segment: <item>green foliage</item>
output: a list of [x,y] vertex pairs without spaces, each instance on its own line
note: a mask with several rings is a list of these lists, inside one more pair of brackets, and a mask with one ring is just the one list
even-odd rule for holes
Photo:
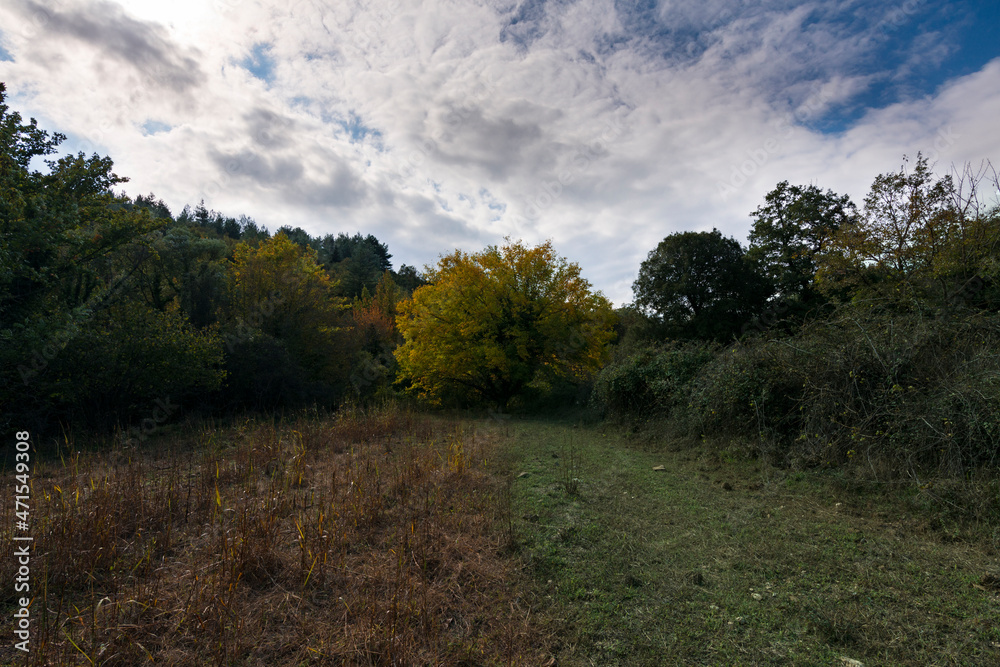
[[[1000,342],[997,290],[1000,249],[1000,216],[991,191],[1000,184],[992,170],[967,168],[957,177],[935,178],[925,158],[918,156],[915,167],[877,177],[858,215],[845,197],[780,183],[756,212],[750,255],[776,286],[775,317],[817,299],[816,288],[833,301],[807,321],[793,316],[774,328],[756,327],[758,337],[745,335],[697,368],[694,378],[679,384],[660,350],[625,347],[599,376],[594,399],[611,415],[633,418],[655,414],[669,418],[668,429],[730,447],[734,443],[777,464],[807,466],[843,465],[880,480],[906,478],[918,481],[937,475],[960,481],[1000,465],[1000,362],[995,352]],[[650,257],[637,282],[637,302],[648,308],[657,303],[666,321],[693,322],[705,294],[715,297],[726,290],[693,290],[716,279],[700,271],[712,253],[698,250],[690,235],[673,235]],[[638,332],[648,327],[633,317],[630,327]],[[730,247],[730,264],[738,254]]]
[[205,327],[217,321],[217,311],[225,298],[228,249],[223,240],[201,237],[194,227],[171,223],[164,232],[146,248],[134,280],[136,288],[150,307],[161,311],[173,304],[180,308],[196,327]]
[[418,287],[427,284],[427,280],[417,271],[415,267],[403,264],[395,275],[394,280],[398,287],[406,293],[411,294]]
[[351,381],[352,389],[356,398],[366,400],[379,395],[384,396],[392,393],[391,386],[395,378],[398,364],[392,352],[402,341],[402,336],[396,328],[397,305],[405,298],[403,292],[396,284],[390,271],[386,271],[370,295],[365,287],[360,297],[355,300],[351,309],[354,343],[360,347],[352,364]]
[[330,267],[331,275],[341,283],[341,293],[348,297],[358,297],[364,289],[372,291],[385,272],[390,270],[389,255],[384,245],[370,235],[363,240],[358,235],[348,242],[336,243],[332,257],[343,257]]
[[672,336],[705,340],[726,341],[739,334],[743,325],[762,309],[770,291],[764,279],[747,259],[740,244],[732,238],[725,238],[717,229],[710,232],[680,232],[666,237],[641,265],[638,277],[633,286],[636,305],[660,319]]
[[[1000,274],[1000,218],[996,204],[989,204],[979,197],[998,180],[992,173],[993,184],[983,183],[989,174],[985,169],[975,172],[968,166],[957,184],[951,175],[936,179],[925,157],[919,154],[912,171],[904,165],[899,172],[879,175],[873,184],[856,224],[844,227],[835,235],[819,266],[816,280],[823,291],[834,297],[891,302],[902,308],[950,312],[955,305],[975,305],[977,301],[988,309],[1000,303],[991,299],[982,304],[983,297],[992,297],[995,292],[978,288],[995,285]],[[970,300],[970,291],[978,292]]]
[[274,237],[248,217],[227,217],[200,204],[185,207],[175,220],[166,204],[151,194],[130,198],[112,190],[127,180],[114,173],[111,158],[79,155],[48,161],[48,173],[30,172],[30,159],[54,153],[64,136],[47,134],[8,109],[0,83],[0,363],[0,398],[5,408],[2,420],[18,415],[34,431],[56,428],[59,420],[128,425],[147,418],[152,401],[197,404],[203,409],[275,409],[315,402],[332,405],[350,390],[362,397],[387,389],[397,368],[392,349],[402,340],[395,328],[396,303],[426,281],[410,266],[393,275],[387,246],[370,235],[312,237],[300,227],[285,227]]
[[230,274],[229,313],[225,327],[227,347],[231,352],[241,343],[264,335],[278,341],[300,368],[305,369],[309,380],[326,386],[326,401],[345,391],[348,372],[344,351],[344,300],[335,294],[335,285],[316,260],[316,252],[296,245],[284,234],[279,234],[255,247],[243,244],[237,246]]
[[652,415],[667,416],[678,402],[686,400],[689,384],[707,363],[720,352],[715,345],[700,343],[671,343],[656,347],[649,347],[636,351],[605,366],[597,376],[591,400],[593,405],[602,413],[618,419],[644,418]]
[[189,330],[182,316],[164,310],[152,312],[137,301],[133,281],[153,254],[152,248],[169,219],[150,215],[150,207],[134,206],[129,198],[113,193],[113,188],[127,180],[115,174],[110,158],[78,154],[47,161],[48,173],[28,171],[30,158],[53,153],[64,136],[57,134],[50,137],[33,122],[25,125],[17,113],[9,111],[0,86],[0,257],[0,363],[0,398],[5,406],[5,420],[13,415],[32,416],[41,429],[54,427],[54,420],[74,414],[91,423],[97,417],[96,404],[107,410],[101,417],[126,421],[138,415],[125,414],[155,393],[158,397],[211,387],[219,381],[213,350],[219,346],[210,333],[196,334]]
[[774,288],[774,298],[806,304],[815,297],[813,279],[818,267],[816,258],[826,247],[832,236],[839,230],[853,224],[857,210],[846,195],[840,196],[829,190],[824,192],[816,186],[792,186],[784,180],[766,195],[764,204],[750,214],[754,221],[749,237],[750,243],[747,257],[758,266]]
[[[918,480],[933,472],[961,476],[979,467],[1000,465],[1000,361],[994,351],[1000,344],[1000,316],[975,314],[961,320],[946,320],[871,308],[843,307],[834,318],[815,322],[793,336],[751,341],[727,348],[705,360],[706,350],[688,349],[691,377],[684,381],[661,351],[638,352],[603,369],[594,394],[609,413],[633,418],[653,414],[670,418],[675,431],[721,443],[741,442],[747,450],[776,464],[808,466],[863,463],[871,474],[887,479],[905,476]],[[668,353],[679,355],[685,348],[672,348]]]
[[180,404],[193,397],[206,394],[220,386],[224,375],[222,368],[223,353],[221,339],[215,329],[197,330],[177,310],[157,311],[135,302],[122,302],[108,308],[92,319],[69,343],[53,364],[47,384],[50,398],[80,423],[106,425],[106,420],[129,422],[147,417],[157,399]]
[[667,338],[668,327],[657,318],[646,313],[634,304],[628,304],[616,309],[615,338],[614,350],[616,358],[645,347],[654,346]]
[[706,366],[691,385],[681,418],[689,436],[717,438],[721,441],[734,439],[749,443],[753,452],[771,457],[775,463],[781,463],[790,441],[797,435],[797,409],[801,396],[801,375],[791,349],[775,342],[757,341],[749,344],[728,347]]
[[1000,405],[1000,362],[994,352],[1000,342],[1000,319],[995,315],[975,315],[953,320],[867,308],[843,308],[838,316],[800,335],[803,348],[815,350],[811,355],[800,354],[792,361],[802,379],[804,399],[800,411],[797,447],[801,456],[812,463],[843,462],[860,459],[887,476],[909,474],[918,478],[929,469],[960,475],[979,466],[1000,464],[1000,424],[996,418]]

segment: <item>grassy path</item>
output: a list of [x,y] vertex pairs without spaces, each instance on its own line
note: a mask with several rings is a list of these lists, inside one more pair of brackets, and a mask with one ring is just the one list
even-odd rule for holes
[[900,502],[860,497],[803,475],[762,470],[753,464],[714,463],[689,452],[651,452],[632,447],[611,433],[546,422],[514,422],[506,426],[513,476],[513,510],[519,547],[543,600],[541,614],[550,619],[558,665],[852,665],[968,665],[1000,665],[1000,593],[990,575],[1000,575],[996,536],[978,541],[948,540]]

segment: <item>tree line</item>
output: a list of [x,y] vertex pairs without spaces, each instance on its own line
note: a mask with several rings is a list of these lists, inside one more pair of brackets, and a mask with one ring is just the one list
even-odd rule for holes
[[422,273],[406,264],[394,271],[388,246],[371,234],[312,236],[302,228],[282,227],[272,234],[248,216],[231,217],[208,209],[203,201],[176,214],[153,194],[130,197],[117,189],[128,181],[114,173],[111,158],[79,154],[46,160],[47,174],[32,169],[32,160],[54,154],[65,136],[46,132],[7,108],[0,85],[0,182],[4,194],[0,211],[0,359],[0,396],[5,420],[50,435],[66,427],[117,429],[140,438],[163,422],[180,417],[317,406],[334,408],[346,400],[369,400],[409,393],[432,405],[488,406],[504,410],[555,394],[572,394],[607,361],[614,317],[612,305],[581,276],[581,267],[558,256],[550,242],[533,248],[513,241],[474,254],[456,250]]
[[[417,269],[405,265],[394,271],[387,246],[371,234],[311,236],[300,228],[282,227],[273,234],[247,216],[229,217],[207,209],[203,202],[176,215],[153,194],[130,197],[117,189],[128,181],[114,172],[111,158],[80,154],[51,159],[66,136],[41,130],[33,119],[27,123],[5,103],[5,88],[0,84],[0,397],[4,419],[49,434],[66,425],[133,428],[162,422],[167,412],[196,409],[200,413],[246,409],[271,410],[319,402],[332,405],[350,395],[371,394],[384,385],[356,372],[359,364],[385,364],[395,343],[394,304],[424,282]],[[47,173],[32,168],[35,159],[46,160]]]
[[405,265],[394,271],[388,246],[369,234],[312,236],[302,228],[282,227],[273,234],[247,216],[229,217],[198,204],[175,215],[152,194],[132,198],[115,190],[127,180],[114,173],[110,158],[77,154],[47,160],[48,173],[32,170],[31,161],[53,155],[65,136],[46,132],[7,108],[0,83],[0,385],[4,419],[44,433],[68,424],[146,430],[180,413],[205,414],[263,411],[410,395],[432,405],[483,406],[503,410],[584,403],[601,416],[635,422],[657,419],[676,435],[737,444],[781,464],[835,464],[864,458],[870,466],[912,471],[935,465],[963,470],[1000,461],[1000,361],[994,352],[1000,338],[1000,183],[989,165],[938,177],[923,156],[875,179],[863,203],[814,185],[779,183],[753,212],[748,246],[714,231],[672,233],[654,248],[638,269],[633,303],[616,309],[548,242],[532,247],[513,240],[472,253],[455,250],[421,273]]
[[860,209],[847,197],[813,185],[801,186],[780,182],[753,213],[748,248],[718,232],[683,232],[667,236],[643,262],[634,285],[634,307],[654,325],[660,325],[662,337],[723,342],[737,340],[766,322],[779,320],[788,325],[831,313],[835,307],[866,302],[947,315],[960,307],[987,312],[998,305],[997,258],[1000,245],[996,199],[988,199],[997,176],[985,165],[976,172],[968,165],[962,174],[935,177],[926,158],[918,154],[914,164],[876,178]]
[[619,339],[613,359],[597,376],[592,403],[603,415],[635,423],[655,418],[675,437],[705,440],[768,458],[779,465],[818,466],[858,463],[876,478],[908,477],[916,481],[935,470],[965,479],[1000,464],[1000,358],[994,353],[1000,343],[1000,181],[988,162],[939,176],[921,154],[895,171],[876,176],[862,203],[817,186],[779,183],[753,212],[748,247],[717,232],[682,232],[666,237],[642,264],[634,284],[635,302],[619,311]]

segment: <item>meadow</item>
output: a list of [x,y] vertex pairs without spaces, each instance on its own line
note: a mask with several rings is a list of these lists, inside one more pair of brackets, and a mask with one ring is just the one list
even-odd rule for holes
[[[141,448],[91,446],[68,439],[33,470],[32,645],[26,657],[4,646],[3,662],[29,665],[981,665],[1000,664],[1000,528],[988,522],[954,521],[912,487],[877,488],[842,471],[797,471],[665,441],[652,430],[634,434],[617,427],[554,419],[507,419],[420,413],[393,408],[303,414],[281,421],[252,418],[225,424],[202,422],[166,427]],[[10,558],[0,563],[5,582],[14,579]],[[7,541],[13,518],[8,507],[2,520]]]

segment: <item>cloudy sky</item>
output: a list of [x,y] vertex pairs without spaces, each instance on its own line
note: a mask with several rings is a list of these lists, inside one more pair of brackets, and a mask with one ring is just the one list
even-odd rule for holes
[[228,215],[247,214],[271,229],[296,224],[313,234],[371,232],[389,245],[395,262],[423,266],[458,247],[472,252],[511,236],[533,243],[551,238],[559,253],[580,264],[590,281],[618,304],[628,302],[639,264],[663,237],[675,231],[718,229],[745,242],[750,213],[777,182],[812,183],[861,200],[874,175],[899,169],[904,155],[929,154],[941,172],[968,161],[1000,163],[1000,8],[994,0],[940,3],[923,0],[890,1],[590,0],[133,0],[5,0],[0,6],[0,80],[7,83],[11,107],[68,136],[64,151],[111,155],[130,195],[153,192],[175,211],[199,201]]

